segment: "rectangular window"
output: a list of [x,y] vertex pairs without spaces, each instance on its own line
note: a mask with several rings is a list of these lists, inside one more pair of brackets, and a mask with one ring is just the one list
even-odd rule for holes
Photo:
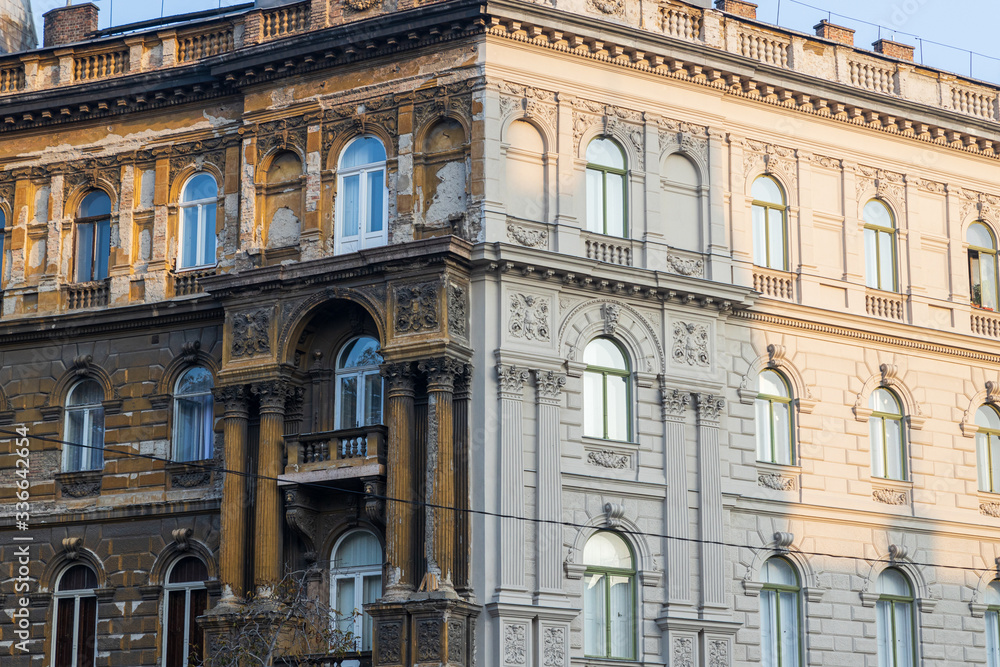
[[777,593],[772,590],[765,590],[760,593],[761,613],[760,623],[761,629],[762,664],[766,667],[779,667],[778,657],[779,653],[777,644],[778,640],[777,632],[778,622]]
[[603,183],[603,173],[592,169],[586,169],[586,176],[587,230],[596,233],[604,233],[604,206]]
[[352,238],[358,236],[359,232],[360,204],[360,174],[354,174],[343,179],[343,223],[342,238]]
[[183,217],[182,222],[183,227],[182,238],[181,259],[180,268],[186,268],[196,266],[198,263],[197,248],[198,242],[198,206],[181,208]]
[[336,588],[337,593],[336,597],[337,629],[343,633],[354,633],[355,629],[355,623],[353,614],[355,609],[355,579],[353,576],[337,579]]
[[585,654],[589,656],[606,656],[607,610],[607,601],[605,597],[605,583],[603,574],[590,574],[585,576],[584,587],[584,622]]
[[632,608],[633,610],[631,579],[626,576],[609,575],[610,594],[609,605],[609,617],[610,625],[609,629],[611,650],[610,657],[628,659],[633,658],[634,648]]
[[757,461],[772,462],[772,448],[770,428],[771,428],[770,417],[770,404],[768,400],[759,399],[755,400],[756,422]]
[[378,374],[372,373],[364,376],[366,387],[366,391],[365,395],[366,405],[365,425],[376,425],[382,423],[382,377]]
[[76,268],[77,282],[88,282],[92,280],[93,272],[94,229],[94,225],[89,223],[76,225],[77,241]]
[[753,261],[756,266],[767,267],[767,251],[766,230],[764,217],[766,209],[761,206],[753,205],[752,210],[753,240]]
[[871,454],[872,466],[872,476],[882,478],[886,478],[885,453],[883,432],[882,428],[883,420],[879,418],[871,418],[869,421]]
[[903,464],[903,456],[901,426],[901,422],[894,420],[885,420],[886,454],[888,460],[886,463],[887,473],[886,477],[895,480],[903,480],[905,477],[905,472]]
[[880,272],[879,279],[880,284],[879,289],[890,291],[895,291],[895,273],[893,243],[893,236],[885,232],[878,232],[879,252],[879,268]]
[[164,648],[166,652],[166,667],[186,667],[183,655],[184,651],[186,604],[186,591],[182,590],[168,591],[167,602],[167,631],[164,640]]
[[605,408],[602,403],[604,391],[603,384],[603,377],[600,373],[584,372],[584,395],[587,400],[584,412],[584,435],[591,437],[604,438],[604,414]]
[[175,458],[179,461],[191,461],[211,458],[211,422],[209,412],[211,401],[211,396],[200,396],[188,398],[178,398],[176,402],[177,410],[175,426],[176,430],[175,440],[176,444]]
[[359,426],[357,419],[358,381],[358,377],[355,375],[341,378],[339,397],[340,405],[338,429],[353,429]]
[[81,597],[79,601],[79,611],[77,628],[76,667],[89,667],[94,664],[95,656],[97,601],[96,597]]
[[787,270],[785,258],[785,248],[783,215],[783,211],[776,209],[769,209],[768,232],[769,250],[769,267],[778,270]]
[[625,237],[624,202],[624,176],[609,173],[605,175],[606,183],[606,235],[621,237]]
[[380,233],[383,228],[383,216],[384,172],[380,170],[376,171],[368,172],[366,185],[368,192],[368,220],[367,231],[370,233]]
[[[363,577],[363,595],[362,600],[363,604],[372,603],[376,601],[382,594],[381,575],[372,575]],[[372,617],[368,614],[363,612],[362,621],[362,638],[361,651],[367,651],[371,650],[372,636]]]
[[879,289],[879,284],[878,261],[876,239],[876,231],[871,229],[864,229],[865,251],[866,286],[875,289]]
[[797,595],[790,592],[780,592],[778,596],[780,619],[781,667],[799,667],[799,640]]
[[611,440],[629,441],[628,377],[606,375],[607,397],[607,438]]
[[993,476],[990,464],[990,442],[991,438],[985,433],[977,433],[975,437],[977,449],[977,465],[978,487],[980,491],[990,492],[994,488],[992,484]]
[[775,402],[771,404],[773,415],[773,420],[772,427],[774,440],[775,456],[774,462],[783,465],[791,465],[790,429],[788,404]]

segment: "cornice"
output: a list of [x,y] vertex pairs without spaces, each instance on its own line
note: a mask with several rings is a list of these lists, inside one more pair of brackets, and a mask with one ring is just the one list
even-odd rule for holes
[[[56,525],[63,526],[77,524],[88,524],[98,522],[107,523],[131,521],[146,518],[174,517],[218,512],[221,506],[221,497],[207,499],[169,501],[157,503],[135,503],[111,506],[99,506],[80,511],[72,511],[53,503],[37,502],[32,515],[31,531],[41,531]],[[14,516],[0,517],[0,532],[10,529],[14,526]],[[115,497],[111,494],[103,494],[101,499],[110,499]],[[46,509],[44,505],[49,505],[50,509]]]

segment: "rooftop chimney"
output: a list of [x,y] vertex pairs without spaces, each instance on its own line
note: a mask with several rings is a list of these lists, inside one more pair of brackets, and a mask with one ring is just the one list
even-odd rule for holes
[[87,3],[62,7],[51,10],[44,15],[44,47],[50,47],[83,41],[98,29],[98,8],[94,3]]
[[885,39],[880,39],[872,44],[876,52],[890,57],[910,62],[914,62],[914,51],[915,47]]
[[854,36],[855,30],[831,23],[827,20],[823,20],[813,27],[817,36],[826,39],[850,46],[854,46]]
[[756,20],[756,12],[758,5],[744,0],[716,0],[715,4],[716,8],[724,12],[730,13],[747,19]]

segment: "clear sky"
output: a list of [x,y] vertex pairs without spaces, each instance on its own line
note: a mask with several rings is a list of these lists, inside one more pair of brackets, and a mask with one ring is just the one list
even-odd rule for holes
[[[760,20],[809,33],[820,19],[829,17],[832,22],[856,29],[855,44],[866,49],[879,37],[879,28],[863,22],[881,25],[881,36],[918,46],[917,59],[928,65],[968,76],[970,69],[969,49],[980,54],[972,57],[972,74],[977,78],[1000,83],[1000,50],[996,28],[1000,15],[1000,0],[755,0],[759,6],[757,15]],[[100,9],[100,26],[119,25],[160,16],[161,2],[165,16],[243,3],[247,0],[93,0]],[[42,15],[50,9],[65,5],[65,0],[31,0],[39,37],[41,38]],[[922,46],[914,35],[924,40]]]

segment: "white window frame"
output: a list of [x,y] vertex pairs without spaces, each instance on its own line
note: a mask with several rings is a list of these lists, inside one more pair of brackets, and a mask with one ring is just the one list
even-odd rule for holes
[[[336,229],[334,254],[338,255],[365,249],[387,245],[388,233],[388,197],[387,160],[365,164],[341,170],[340,164],[349,148],[357,141],[367,138],[375,139],[382,145],[384,153],[388,156],[384,143],[377,136],[366,134],[354,138],[343,149],[338,160],[337,179],[337,191],[335,211]],[[344,227],[344,178],[359,175],[359,189],[358,193],[359,205],[358,232],[357,236],[345,237],[343,233]],[[382,199],[382,230],[374,233],[367,231],[369,174],[381,172],[384,191]]]
[[[87,597],[96,597],[96,589],[77,589],[69,591],[59,591],[59,585],[65,575],[75,565],[71,565],[63,570],[60,574],[55,586],[53,596],[54,600],[52,625],[51,656],[52,664],[55,665],[58,636],[58,628],[59,606],[69,600],[73,600],[74,610],[72,625],[73,639],[71,667],[85,667],[77,664],[77,657],[79,645],[79,626],[80,604],[81,599]],[[99,620],[99,605],[96,605],[94,635],[95,640],[94,661],[92,665],[96,665],[97,649],[96,643],[97,639],[97,631]],[[96,572],[88,565],[83,566],[90,568],[96,577]]]
[[[205,392],[181,394],[177,388],[187,373],[196,368],[200,368],[212,374],[201,366],[191,366],[180,373],[174,386],[173,407],[172,450],[172,460],[181,462],[203,460],[210,459],[214,445],[212,436],[214,423],[214,400],[211,389]],[[180,459],[179,454],[182,443],[177,440],[182,429],[178,428],[181,415],[179,401],[186,398],[202,397],[207,395],[212,398],[211,407],[203,417],[204,421],[199,425],[205,436],[207,452],[208,456],[192,459]]]
[[[357,566],[337,568],[337,554],[344,542],[349,538],[359,533],[367,533],[376,539],[380,546],[381,559],[385,560],[385,548],[372,531],[362,528],[347,532],[337,540],[331,552],[330,567],[330,607],[335,608],[338,597],[338,582],[345,580],[353,580],[355,605],[351,612],[358,610],[363,612],[353,618],[354,630],[355,650],[361,652],[364,646],[364,612],[363,608],[364,586],[364,578],[378,575],[382,584],[383,571],[381,566]],[[332,622],[337,627],[336,614]],[[373,638],[369,636],[369,644]],[[342,612],[345,610],[336,610]]]
[[[343,430],[353,428],[366,428],[364,417],[366,411],[368,399],[365,378],[372,375],[380,376],[379,365],[345,369],[340,368],[341,357],[346,349],[354,342],[363,338],[374,339],[379,346],[381,355],[381,345],[376,337],[364,334],[352,337],[339,348],[335,361],[335,430]],[[342,378],[353,376],[357,378],[358,396],[356,408],[356,419],[358,426],[346,426],[341,423]],[[380,408],[381,422],[385,420],[384,409],[384,380],[380,379],[383,388],[380,393],[383,398],[383,404]]]
[[[188,664],[190,644],[189,631],[190,627],[191,601],[191,592],[208,589],[204,581],[200,582],[195,581],[175,583],[170,583],[170,577],[177,564],[189,556],[183,556],[172,563],[166,574],[163,587],[164,592],[162,608],[162,625],[164,637],[169,631],[169,592],[174,591],[185,591],[184,604],[185,612],[183,625],[184,635],[184,654],[181,664]],[[166,666],[168,657],[166,642],[164,642],[160,665]]]
[[[67,406],[64,412],[64,420],[63,435],[64,443],[62,457],[62,472],[82,472],[102,470],[104,461],[103,454],[104,440],[103,442],[104,428],[102,424],[102,442],[96,444],[89,441],[95,414],[99,411],[102,423],[104,419],[104,408],[102,403],[69,406],[69,401],[79,386],[87,382],[96,381],[87,377],[73,385],[67,395]],[[89,457],[94,451],[93,447],[100,447],[100,465],[96,467],[70,470],[68,466],[70,446],[82,448]],[[84,418],[82,432],[85,442],[77,444],[70,442],[69,433],[71,413],[83,412]]]
[[[191,175],[186,181],[181,191],[181,201],[179,205],[179,231],[177,249],[177,270],[182,271],[197,270],[215,266],[217,262],[216,253],[218,246],[217,238],[211,253],[210,261],[199,262],[198,259],[209,260],[206,256],[207,250],[204,246],[204,229],[207,224],[206,215],[207,205],[218,207],[218,195],[215,197],[189,201],[185,200],[185,194],[190,183],[199,176],[206,175],[214,181],[218,191],[218,182],[212,173],[205,171],[201,171]],[[188,266],[182,265],[184,240],[189,230],[185,210],[190,208],[197,208],[195,264]],[[213,233],[213,238],[217,237]]]

